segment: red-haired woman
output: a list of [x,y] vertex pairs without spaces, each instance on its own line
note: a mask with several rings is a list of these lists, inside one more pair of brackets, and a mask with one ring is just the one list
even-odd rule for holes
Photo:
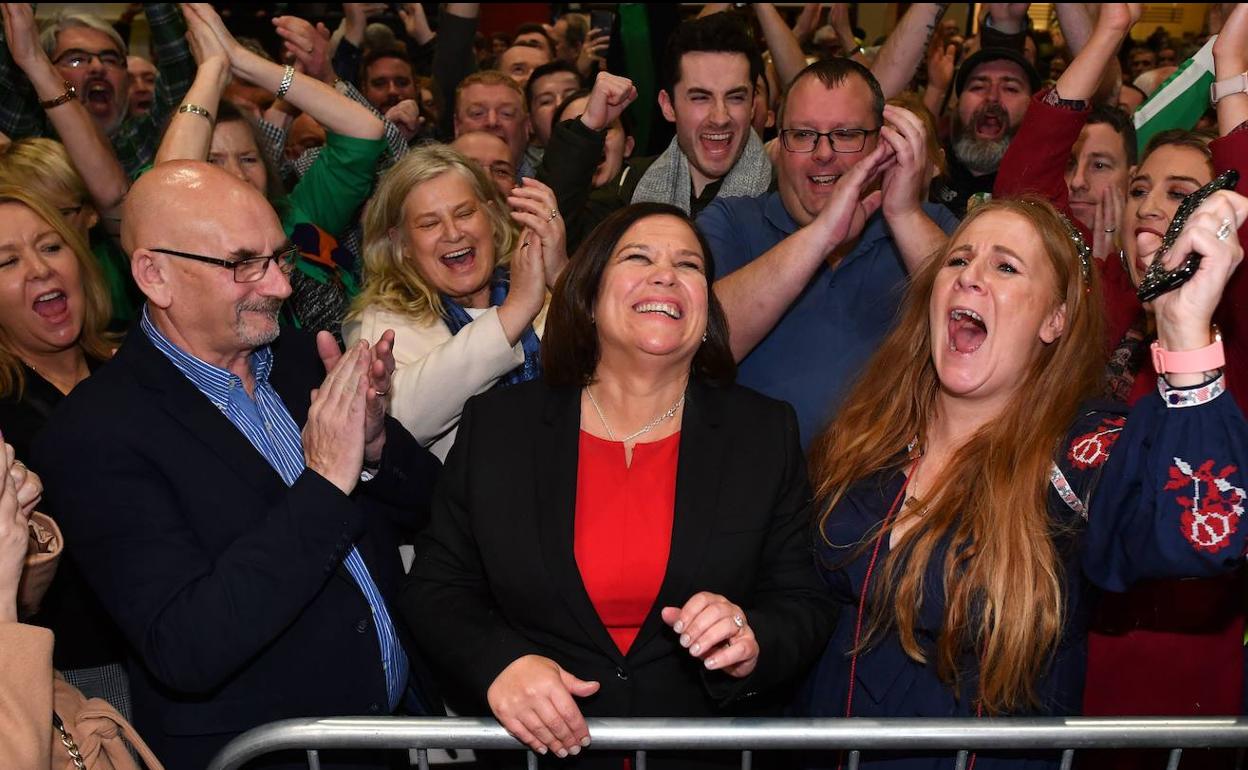
[[[1223,396],[1222,363],[1207,352],[1199,373],[1178,364],[1130,414],[1089,405],[1102,386],[1102,308],[1089,255],[1057,212],[1046,202],[996,200],[973,210],[943,250],[916,274],[902,316],[831,426],[810,451],[820,515],[816,544],[825,580],[845,610],[813,681],[812,712],[817,716],[952,716],[1079,713],[1085,659],[1087,579],[1113,590],[1160,574],[1208,574],[1235,566],[1243,551],[1243,534],[1234,532],[1234,512],[1242,510],[1248,476],[1238,471],[1248,460],[1248,426],[1233,399]],[[1165,264],[1171,268],[1192,249],[1205,256],[1192,281],[1154,301],[1160,347],[1172,354],[1209,346],[1211,316],[1243,251],[1233,233],[1248,217],[1248,198],[1219,191],[1194,214]],[[978,768],[1055,764],[1058,756],[979,755]],[[905,768],[949,767],[951,755],[890,755],[880,763]]]

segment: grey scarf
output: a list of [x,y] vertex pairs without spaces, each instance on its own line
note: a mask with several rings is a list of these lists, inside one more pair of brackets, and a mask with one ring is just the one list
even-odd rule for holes
[[[638,183],[631,202],[657,202],[675,205],[687,213],[691,213],[691,197],[692,181],[688,160],[678,145],[677,139],[673,138],[667,149],[652,163]],[[744,151],[723,181],[717,197],[754,197],[766,193],[772,181],[772,168],[762,142],[752,129],[746,127],[748,138]]]

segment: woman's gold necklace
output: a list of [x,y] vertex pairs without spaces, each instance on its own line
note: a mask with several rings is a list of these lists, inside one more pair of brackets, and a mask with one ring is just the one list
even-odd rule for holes
[[[671,419],[681,407],[685,401],[685,394],[682,393],[679,399],[667,410],[638,430],[619,440],[624,444],[650,431],[666,420]],[[600,406],[587,385],[585,391],[606,431],[608,439],[612,441],[617,441],[611,428]]]

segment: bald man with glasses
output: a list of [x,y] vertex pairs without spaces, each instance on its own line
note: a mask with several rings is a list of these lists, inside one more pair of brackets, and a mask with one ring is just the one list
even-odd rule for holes
[[[208,163],[183,161],[159,165],[136,182],[125,204],[122,237],[136,282],[147,298],[142,317],[110,363],[67,397],[34,447],[48,497],[81,569],[129,641],[135,724],[168,767],[201,767],[238,732],[278,719],[303,716],[422,714],[436,702],[426,673],[392,619],[388,604],[403,574],[397,547],[402,533],[422,527],[440,464],[384,412],[393,368],[392,331],[371,348],[364,342],[342,353],[327,331],[316,338],[278,326],[278,311],[291,291],[289,275],[297,259],[271,206],[255,189]],[[386,767],[386,757],[337,757],[352,767]],[[331,753],[322,757],[322,767],[339,767]]]

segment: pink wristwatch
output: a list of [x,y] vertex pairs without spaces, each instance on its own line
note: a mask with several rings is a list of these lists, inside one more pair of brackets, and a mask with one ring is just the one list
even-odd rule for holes
[[1215,325],[1213,329],[1214,342],[1206,347],[1188,351],[1168,351],[1161,347],[1159,342],[1154,341],[1150,347],[1155,371],[1161,376],[1168,373],[1181,374],[1198,373],[1220,369],[1225,365],[1225,355],[1220,332]]

